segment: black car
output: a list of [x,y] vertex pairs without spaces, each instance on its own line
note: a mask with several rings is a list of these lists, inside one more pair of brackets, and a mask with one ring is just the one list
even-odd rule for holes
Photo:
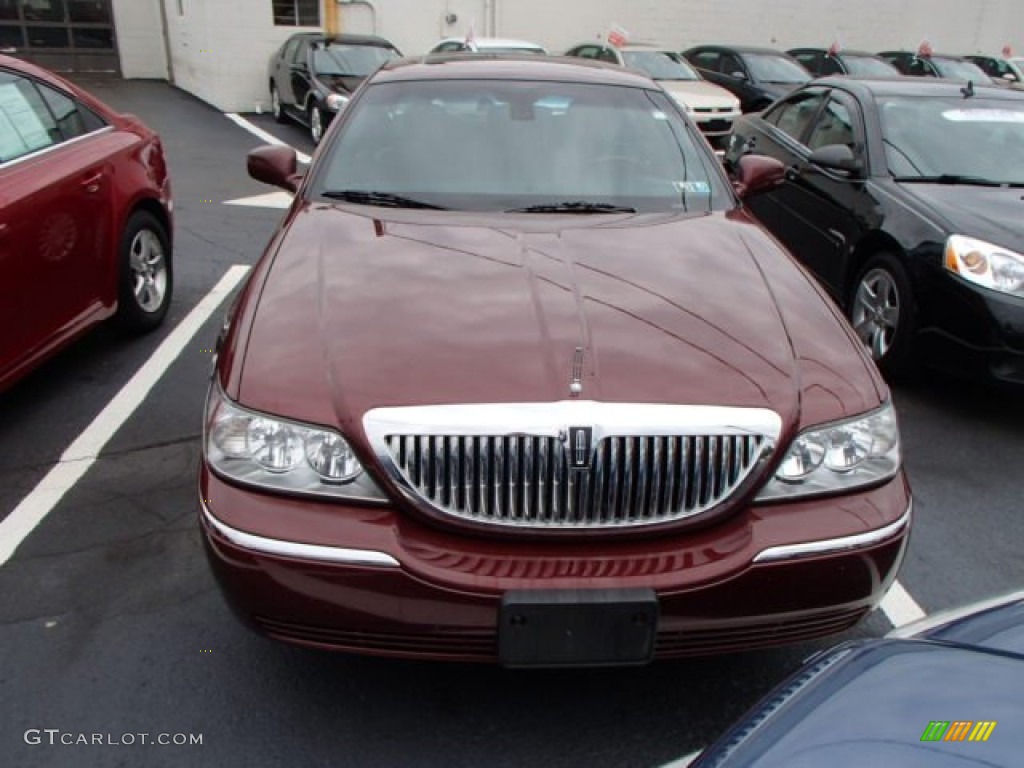
[[1024,86],[1024,62],[1019,59],[980,55],[965,55],[964,59],[970,61],[976,65],[998,84],[1005,84],[1018,87]]
[[922,78],[865,79],[830,76],[804,86],[760,115],[743,116],[736,124],[724,159],[728,167],[750,152],[777,158],[789,169],[782,185],[749,201],[753,213],[810,269],[843,308],[883,372],[896,377],[913,370],[919,360],[957,372],[985,375],[1009,382],[1024,383],[1024,150],[1024,94],[1009,89]]
[[987,74],[974,63],[958,56],[916,52],[898,51],[879,52],[878,56],[888,62],[903,75],[918,77],[935,77],[962,80],[970,80],[976,83],[991,84],[991,80]]
[[736,95],[740,99],[742,112],[753,112],[762,110],[800,85],[811,79],[811,75],[794,59],[787,54],[773,49],[742,46],[701,45],[687,50],[683,54],[701,73],[709,81],[722,86]]
[[826,48],[799,48],[786,51],[814,76],[843,75],[874,77],[882,77],[901,74],[891,64],[874,54],[862,51]]
[[365,78],[385,62],[402,57],[400,53],[389,41],[378,37],[355,35],[326,36],[321,33],[301,33],[291,36],[273,55],[269,63],[268,76],[272,111],[278,122],[286,122],[290,117],[308,126],[314,143],[318,143],[334,115],[347,104],[352,94]]
[[891,633],[886,639],[852,641],[818,655],[768,695],[692,764],[689,768],[735,768],[756,765],[760,768],[860,768],[864,766],[896,766],[910,768],[1015,768],[1023,763],[1024,736],[1020,726],[1024,680],[1024,591],[948,614],[935,616]]

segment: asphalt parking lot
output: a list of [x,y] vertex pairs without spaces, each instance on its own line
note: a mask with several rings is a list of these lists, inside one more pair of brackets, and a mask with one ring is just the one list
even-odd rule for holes
[[[0,569],[0,764],[12,766],[457,765],[656,766],[695,751],[716,737],[755,700],[825,642],[778,650],[613,671],[511,672],[493,668],[367,659],[292,648],[256,636],[238,624],[224,605],[205,562],[196,521],[196,481],[202,408],[213,346],[227,296],[209,292],[256,261],[282,213],[279,208],[224,204],[273,191],[247,178],[244,155],[263,139],[166,83],[83,82],[110,105],[139,115],[163,136],[174,180],[176,293],[167,324],[154,335],[126,342],[103,327],[0,397],[0,517],[41,496],[37,486],[57,466],[88,466]],[[1024,527],[1018,467],[1024,452],[1024,400],[1020,394],[926,376],[914,385],[896,389],[908,471],[915,495],[915,529],[899,581],[911,600],[874,615],[846,637],[881,635],[919,606],[926,614],[1024,586]],[[65,452],[124,388],[142,400],[97,452]],[[150,390],[133,381],[133,376],[184,321],[199,327],[161,368]],[[313,151],[305,129],[256,114],[245,121],[304,152]],[[46,729],[74,735],[102,734],[116,744],[49,744]],[[201,734],[201,745],[144,744],[140,734]],[[33,728],[43,733],[41,744],[24,738]],[[199,304],[211,312],[190,315]]]

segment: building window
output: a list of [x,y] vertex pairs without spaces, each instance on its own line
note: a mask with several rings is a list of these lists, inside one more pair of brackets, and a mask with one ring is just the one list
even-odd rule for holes
[[309,26],[316,27],[320,26],[320,0],[273,0],[274,24],[280,26]]

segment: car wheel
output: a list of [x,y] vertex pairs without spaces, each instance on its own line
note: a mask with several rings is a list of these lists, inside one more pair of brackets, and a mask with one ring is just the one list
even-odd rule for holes
[[913,368],[912,343],[916,313],[910,280],[905,269],[897,259],[888,254],[879,254],[868,261],[856,280],[849,307],[849,318],[857,335],[868,349],[872,358],[884,374],[891,379],[898,379],[906,376]]
[[170,239],[162,223],[151,212],[139,210],[131,215],[123,232],[120,244],[120,260],[119,302],[116,318],[120,326],[129,332],[142,333],[154,329],[162,322],[167,313],[172,295],[173,281],[172,257]]
[[271,109],[273,116],[278,123],[285,123],[287,119],[282,107],[278,90],[275,84],[271,83],[270,89],[271,103]]
[[310,105],[309,112],[309,124],[311,137],[314,144],[318,145],[323,135],[324,126],[323,125],[323,113],[316,103]]

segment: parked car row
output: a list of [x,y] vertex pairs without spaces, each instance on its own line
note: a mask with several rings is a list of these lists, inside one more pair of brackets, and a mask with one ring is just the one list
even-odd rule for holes
[[[577,44],[566,51],[565,56],[596,60],[638,69],[657,81],[679,102],[713,145],[720,146],[739,114],[759,111],[813,77],[837,74],[875,76],[903,74],[971,79],[977,84],[990,84],[989,71],[999,84],[1013,85],[1022,81],[1019,66],[1010,59],[976,56],[972,59],[934,54],[926,46],[917,52],[886,52],[879,54],[837,48],[796,48],[787,52],[749,46],[702,45],[680,52],[664,46],[630,44],[624,40],[614,44],[602,39]],[[272,112],[279,121],[294,120],[308,127],[313,143],[319,143],[325,129],[365,77],[383,63],[402,56],[396,47],[382,38],[354,35],[327,35],[320,33],[300,33],[289,38],[270,59],[268,82]],[[431,48],[428,55],[473,53],[547,55],[549,51],[535,42],[501,38],[480,38],[470,35],[443,39]]]

